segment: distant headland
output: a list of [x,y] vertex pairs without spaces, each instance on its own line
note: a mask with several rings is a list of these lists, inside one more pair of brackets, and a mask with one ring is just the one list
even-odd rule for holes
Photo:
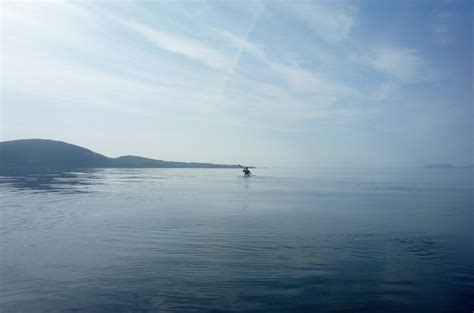
[[463,166],[457,166],[450,164],[430,164],[428,165],[424,165],[424,168],[429,169],[459,169],[474,168],[474,164],[467,165]]
[[231,165],[207,163],[165,161],[135,156],[128,155],[115,158],[110,158],[82,147],[64,142],[44,139],[24,139],[10,141],[0,142],[0,168],[37,167],[52,168],[239,168],[239,165]]

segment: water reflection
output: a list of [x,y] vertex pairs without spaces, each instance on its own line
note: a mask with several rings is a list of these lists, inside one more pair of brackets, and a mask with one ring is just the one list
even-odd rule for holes
[[86,193],[91,191],[89,186],[103,184],[101,180],[100,169],[75,169],[71,168],[67,169],[37,169],[32,168],[28,169],[0,169],[0,186],[11,187],[20,190],[30,190],[42,192],[80,193]]
[[368,172],[332,171],[306,176],[260,170],[257,177],[245,178],[233,170],[165,169],[50,169],[46,170],[0,172],[0,312],[6,312],[370,312],[466,312],[472,309],[474,284],[472,225],[472,183],[468,174],[457,171],[457,176],[428,176],[424,173],[388,172],[375,175]]

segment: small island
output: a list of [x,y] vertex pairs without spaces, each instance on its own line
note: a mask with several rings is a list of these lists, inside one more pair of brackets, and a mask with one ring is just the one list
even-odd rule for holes
[[450,164],[431,164],[427,165],[422,166],[426,169],[459,169],[474,168],[474,164],[462,166],[457,166]]

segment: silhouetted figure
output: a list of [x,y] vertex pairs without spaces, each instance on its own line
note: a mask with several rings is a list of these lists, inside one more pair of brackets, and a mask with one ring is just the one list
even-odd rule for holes
[[244,173],[244,176],[251,176],[252,174],[248,168],[246,167],[245,167],[242,172]]

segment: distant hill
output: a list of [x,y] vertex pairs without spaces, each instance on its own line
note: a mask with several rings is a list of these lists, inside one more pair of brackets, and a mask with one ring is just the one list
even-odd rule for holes
[[47,140],[41,139],[26,139],[19,140],[0,142],[0,167],[6,168],[19,167],[34,167],[97,168],[199,168],[238,168],[240,165],[229,165],[206,163],[189,163],[158,160],[129,155],[116,158],[110,158],[79,146],[60,141]]

